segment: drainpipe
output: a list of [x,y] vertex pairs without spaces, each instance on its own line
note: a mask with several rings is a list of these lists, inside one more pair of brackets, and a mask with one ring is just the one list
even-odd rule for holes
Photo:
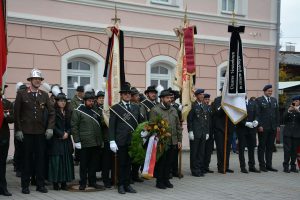
[[274,94],[275,98],[279,99],[278,93],[279,93],[278,89],[279,83],[279,60],[280,42],[280,22],[281,4],[281,0],[277,0],[277,15],[276,36],[277,36],[276,38],[275,61],[275,85],[274,83],[275,87]]

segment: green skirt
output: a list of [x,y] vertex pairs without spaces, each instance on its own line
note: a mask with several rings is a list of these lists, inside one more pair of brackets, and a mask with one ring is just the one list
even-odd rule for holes
[[72,154],[69,153],[68,146],[66,142],[64,146],[65,153],[62,155],[50,155],[49,158],[48,180],[48,181],[53,182],[61,183],[64,182],[72,182],[70,181],[74,180],[74,170],[73,159]]

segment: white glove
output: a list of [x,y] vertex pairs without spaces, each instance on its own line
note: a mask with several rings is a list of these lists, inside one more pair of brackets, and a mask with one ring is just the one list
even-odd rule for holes
[[15,137],[18,141],[22,142],[24,138],[23,132],[22,131],[18,131],[15,133]]
[[52,138],[53,134],[53,129],[47,129],[45,134],[46,136],[47,141],[48,140]]
[[112,150],[115,154],[117,152],[118,148],[118,147],[115,141],[110,141],[110,146],[111,152]]
[[77,149],[81,149],[81,142],[77,142],[79,143],[75,143],[75,148]]
[[252,123],[254,128],[258,126],[258,121],[256,120],[255,119]]
[[247,122],[246,121],[245,126],[249,128],[253,128],[253,123],[251,122]]
[[210,139],[209,138],[209,134],[206,134],[206,140]]
[[192,141],[194,140],[194,136],[193,131],[190,131],[189,134],[189,140],[193,140]]
[[141,137],[144,138],[148,136],[149,134],[149,132],[147,131],[141,131]]

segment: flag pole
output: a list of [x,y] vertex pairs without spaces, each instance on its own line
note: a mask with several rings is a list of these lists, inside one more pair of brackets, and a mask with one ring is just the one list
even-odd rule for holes
[[223,170],[224,174],[226,174],[227,158],[227,148],[228,132],[228,117],[226,113],[225,121],[225,125],[224,138],[224,155]]

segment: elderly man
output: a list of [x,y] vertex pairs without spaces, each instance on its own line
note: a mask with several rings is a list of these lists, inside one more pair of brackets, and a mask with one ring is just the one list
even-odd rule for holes
[[[46,139],[50,139],[53,135],[53,130],[55,123],[55,111],[51,104],[47,93],[39,89],[41,83],[44,79],[40,70],[34,68],[27,79],[30,83],[30,85],[26,90],[18,91],[17,93],[14,110],[15,126],[15,138],[20,141],[23,141],[24,147],[24,164],[21,179],[22,193],[26,194],[30,193],[29,187],[30,177],[33,169],[35,169],[37,185],[37,191],[44,193],[47,193],[48,191],[44,184],[45,164],[45,153]],[[32,159],[32,158],[34,158],[34,163]]]

